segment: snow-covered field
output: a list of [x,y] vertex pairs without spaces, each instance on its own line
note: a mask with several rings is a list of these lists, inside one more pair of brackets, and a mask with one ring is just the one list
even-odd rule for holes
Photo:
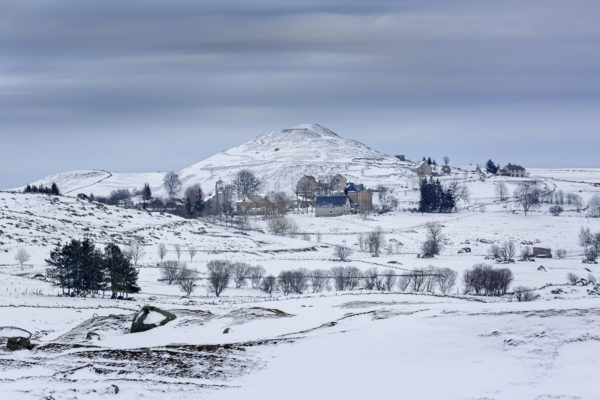
[[[598,399],[595,377],[600,355],[600,297],[590,293],[592,286],[567,285],[566,273],[600,278],[599,265],[583,264],[577,235],[582,226],[600,232],[600,221],[568,207],[559,217],[551,216],[546,205],[524,216],[513,202],[496,202],[493,182],[504,181],[512,192],[520,179],[479,177],[457,173],[447,179],[460,179],[469,185],[471,203],[457,214],[425,215],[410,212],[418,194],[408,186],[394,189],[401,202],[398,212],[382,215],[319,218],[299,212],[289,214],[298,227],[295,238],[266,234],[266,222],[258,218],[249,221],[253,229],[242,231],[216,223],[105,206],[73,198],[0,192],[0,311],[2,326],[22,328],[32,333],[33,350],[5,351],[5,337],[14,335],[15,328],[0,328],[0,379],[3,398],[17,399],[134,398],[160,399],[189,397],[213,399],[266,398],[304,399],[308,398],[515,399]],[[204,274],[208,260],[223,259],[261,265],[271,274],[293,268],[326,269],[339,265],[401,273],[429,266],[453,268],[459,274],[458,285],[450,294],[366,291],[337,292],[331,288],[321,293],[270,296],[252,288],[227,288],[219,299],[210,294],[203,280],[188,299],[178,287],[159,280],[157,245],[161,242],[168,246],[167,259],[176,259],[175,245],[181,246],[187,264]],[[45,259],[56,243],[87,237],[101,245],[112,241],[124,246],[135,241],[143,243],[139,283],[143,290],[130,301],[98,297],[74,298],[59,296],[60,290],[36,275],[45,273]],[[525,285],[536,289],[538,300],[519,304],[511,294],[500,298],[462,295],[462,271],[485,260],[491,242],[498,244],[512,239],[519,249],[527,245],[567,250],[567,258],[501,265],[511,269],[515,278],[512,286]],[[577,193],[586,201],[600,191],[600,169],[530,170],[554,189]],[[152,305],[175,313],[177,319],[147,332],[128,334],[133,319],[142,305]],[[446,241],[441,255],[432,259],[416,258],[425,237],[426,222],[441,222]],[[358,236],[382,227],[387,245],[378,258],[359,250]],[[333,246],[341,243],[355,250],[348,262],[334,261]],[[33,255],[22,270],[13,258],[20,247]],[[198,252],[190,263],[188,249],[193,247]],[[472,248],[470,253],[457,253],[464,247]]]

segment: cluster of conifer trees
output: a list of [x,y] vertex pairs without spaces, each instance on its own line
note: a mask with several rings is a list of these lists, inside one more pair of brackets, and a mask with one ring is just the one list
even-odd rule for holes
[[449,213],[455,211],[455,198],[451,188],[445,189],[437,179],[430,178],[429,181],[425,179],[421,179],[420,184],[420,193],[419,212],[438,213]]
[[138,272],[129,259],[115,243],[107,244],[103,251],[97,248],[88,238],[81,241],[74,240],[62,246],[58,245],[52,250],[49,257],[46,261],[48,265],[47,272],[48,277],[56,282],[62,289],[64,294],[79,296],[111,290],[112,298],[116,298],[139,292],[141,288],[137,287]]
[[48,187],[41,185],[39,187],[34,185],[27,185],[23,192],[26,193],[39,193],[53,195],[60,195],[60,191],[56,183],[52,183],[51,187]]

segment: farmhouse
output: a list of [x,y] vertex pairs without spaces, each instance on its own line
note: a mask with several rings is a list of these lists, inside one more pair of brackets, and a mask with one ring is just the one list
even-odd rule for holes
[[514,165],[509,163],[508,165],[503,168],[499,171],[499,175],[505,176],[516,177],[525,177],[527,176],[525,168],[519,165]]
[[331,192],[334,194],[342,194],[344,191],[347,185],[347,179],[343,176],[340,174],[336,174],[336,175],[332,177],[330,184]]
[[348,183],[347,187],[345,188],[344,192],[349,198],[355,211],[367,211],[372,210],[372,193],[367,190],[361,185],[355,185],[352,183]]
[[424,160],[419,164],[418,163],[417,167],[410,169],[414,172],[421,177],[424,176],[428,176],[432,175],[432,167],[427,163],[428,162]]
[[242,214],[253,215],[263,215],[265,212],[266,202],[265,198],[258,195],[254,195],[246,194],[241,201],[237,203],[237,212]]
[[315,203],[315,217],[327,217],[340,216],[350,212],[353,204],[349,197],[345,195],[335,195],[331,196],[317,196]]

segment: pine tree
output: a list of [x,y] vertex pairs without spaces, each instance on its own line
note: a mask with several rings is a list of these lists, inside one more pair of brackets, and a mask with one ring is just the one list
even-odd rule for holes
[[117,298],[119,294],[139,292],[140,289],[137,285],[138,273],[134,266],[132,266],[128,258],[123,253],[119,247],[116,244],[112,243],[106,246],[103,257],[104,265],[106,272],[105,276],[110,285],[112,293],[112,298]]
[[197,191],[195,204],[193,205],[195,213],[199,215],[200,214],[202,213],[205,207],[205,202],[203,197],[203,192],[200,186],[198,186]]
[[60,191],[56,183],[53,182],[50,190],[50,194],[58,196],[59,194],[60,196]]
[[150,187],[148,183],[145,183],[143,188],[142,191],[142,198],[144,202],[144,203],[148,201],[152,198],[152,192]]

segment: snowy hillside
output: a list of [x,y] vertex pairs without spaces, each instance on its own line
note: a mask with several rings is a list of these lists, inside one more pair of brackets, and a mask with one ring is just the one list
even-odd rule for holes
[[[217,180],[231,181],[237,172],[243,169],[249,169],[265,182],[265,191],[286,191],[292,194],[296,183],[303,175],[330,176],[340,173],[347,177],[349,181],[359,182],[373,188],[379,184],[395,187],[405,182],[404,176],[415,176],[407,167],[412,167],[412,163],[403,162],[395,157],[378,152],[355,140],[344,139],[328,129],[316,124],[303,124],[296,127],[263,134],[246,143],[210,157],[203,161],[183,169],[180,173],[184,187],[200,183],[207,193],[211,193]],[[71,195],[82,193],[106,196],[114,189],[139,189],[147,181],[155,194],[164,195],[162,184],[163,173],[113,173],[105,171],[70,171],[41,179],[32,183],[36,185],[49,185],[55,181],[63,193]]]

